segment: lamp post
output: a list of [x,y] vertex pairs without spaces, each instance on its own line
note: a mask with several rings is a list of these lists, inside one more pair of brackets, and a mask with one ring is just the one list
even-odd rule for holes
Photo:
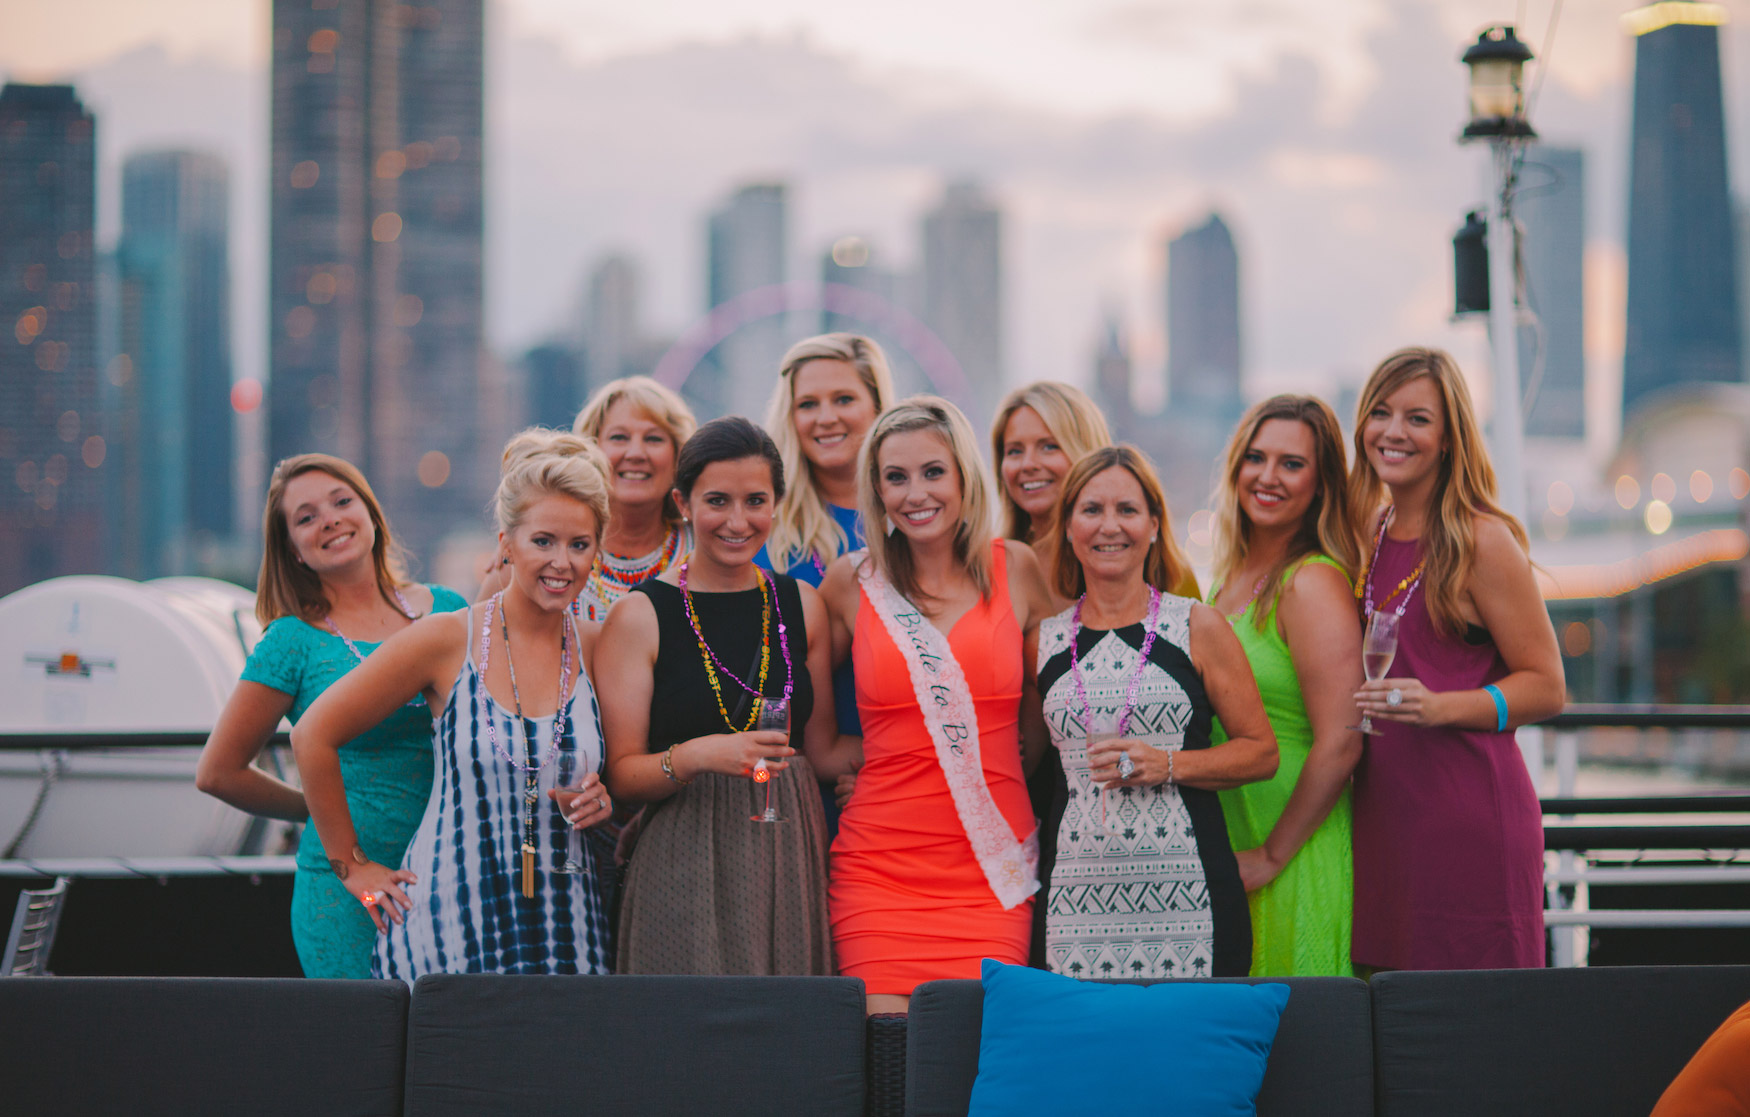
[[1523,421],[1518,362],[1517,314],[1518,302],[1516,231],[1512,214],[1512,199],[1523,147],[1537,136],[1525,117],[1523,67],[1534,55],[1508,24],[1486,27],[1461,57],[1470,70],[1469,95],[1470,120],[1463,130],[1459,142],[1486,141],[1490,146],[1492,167],[1487,222],[1490,299],[1490,332],[1494,369],[1494,460],[1503,508],[1523,522],[1526,502],[1523,463]]

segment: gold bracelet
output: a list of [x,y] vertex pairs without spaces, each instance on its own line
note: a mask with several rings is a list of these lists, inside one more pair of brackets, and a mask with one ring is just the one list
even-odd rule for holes
[[672,782],[680,786],[686,786],[693,781],[680,779],[674,769],[672,762],[672,755],[675,745],[671,745],[662,755],[661,768],[665,777]]

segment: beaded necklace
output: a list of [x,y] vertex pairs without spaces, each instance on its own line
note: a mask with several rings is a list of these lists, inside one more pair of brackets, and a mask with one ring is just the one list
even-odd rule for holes
[[[362,664],[365,658],[355,643],[337,628],[331,617],[324,617],[324,622],[332,633],[340,639],[358,663]],[[413,610],[404,595],[398,587],[392,587],[391,590],[402,613],[410,619],[416,619]],[[421,694],[404,704],[405,707],[414,708],[426,705],[425,697]]]
[[[1363,602],[1363,619],[1370,618],[1376,610],[1372,583],[1374,568],[1387,528],[1393,517],[1395,509],[1388,509],[1380,519],[1373,550],[1368,558],[1361,577],[1357,582],[1354,591],[1356,598]],[[1376,607],[1383,608],[1401,593],[1403,597],[1394,611],[1399,618],[1403,617],[1413,595],[1421,580],[1425,566],[1425,557],[1398,584]]]
[[643,559],[633,559],[630,563],[616,567],[608,565],[606,551],[597,547],[585,588],[585,594],[580,594],[574,609],[582,610],[581,600],[586,594],[599,601],[605,610],[641,582],[661,574],[670,566],[679,551],[683,531],[677,526],[670,531],[662,546],[646,564]]
[[[770,573],[757,568],[762,601],[761,653],[757,688],[746,683],[723,665],[707,642],[694,610],[687,584],[689,562],[683,561],[679,569],[679,585],[687,618],[698,643],[708,679],[721,715],[731,732],[749,732],[757,722],[766,699],[763,693],[767,681],[770,659],[770,628],[773,614],[776,610],[780,647],[786,671],[781,700],[787,708],[794,690],[794,675],[785,624]],[[737,727],[727,712],[718,675],[727,677],[755,698],[747,727]]]
[[529,733],[523,715],[511,651],[507,622],[502,605],[502,589],[488,601],[482,625],[479,673],[484,688],[489,658],[489,646],[493,609],[497,608],[504,642],[506,666],[510,677],[516,721],[523,734],[524,756],[520,764],[508,749],[500,747],[496,733],[496,718],[490,710],[487,716],[489,747],[515,769],[524,773],[524,790],[520,812],[522,816],[522,890],[525,897],[532,898],[534,894],[534,861],[537,848],[536,806],[539,800],[539,774],[556,756],[565,731],[566,693],[571,681],[570,645],[567,639],[570,622],[566,619],[560,631],[561,658],[557,707],[554,717],[553,736],[545,757],[537,760],[535,740]]
[[[1151,585],[1149,589],[1150,597],[1144,639],[1129,681],[1126,700],[1116,725],[1116,732],[1121,737],[1125,734],[1138,697],[1141,680],[1146,668],[1156,637],[1162,595],[1159,589]],[[1084,732],[1091,731],[1092,718],[1090,701],[1087,695],[1079,663],[1078,647],[1082,612],[1086,596],[1085,592],[1077,601],[1072,617],[1072,630],[1070,642],[1071,672],[1077,696],[1082,707]]]

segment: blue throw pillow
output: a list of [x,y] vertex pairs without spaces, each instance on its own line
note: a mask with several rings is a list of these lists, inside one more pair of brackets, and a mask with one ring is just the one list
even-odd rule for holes
[[1252,1115],[1280,1018],[1291,992],[1286,984],[1227,984],[1175,981],[1146,986],[1091,984],[1040,970],[983,961],[984,1010],[978,1070],[968,1117],[1029,1113],[1072,1114],[1168,1113],[1178,1117]]

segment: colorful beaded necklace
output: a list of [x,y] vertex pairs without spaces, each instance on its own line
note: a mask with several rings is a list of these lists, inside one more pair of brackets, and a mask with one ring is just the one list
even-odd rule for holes
[[[365,657],[354,642],[337,628],[331,617],[325,617],[324,622],[332,633],[340,639],[358,663],[363,664]],[[399,588],[393,586],[391,590],[402,613],[410,619],[417,619],[411,606]],[[426,705],[425,697],[421,693],[403,705],[414,708]]]
[[[579,595],[579,603],[586,594],[600,602],[604,609],[612,605],[638,584],[662,573],[671,565],[679,550],[684,532],[680,526],[671,529],[661,548],[652,557],[625,560],[615,555],[616,565],[609,565],[606,551],[598,547],[586,582],[585,593]],[[575,608],[583,608],[580,603]]]
[[[757,687],[745,682],[724,666],[706,641],[697,617],[687,585],[689,563],[684,560],[679,569],[679,585],[687,618],[698,643],[708,679],[721,715],[731,732],[748,732],[757,724],[761,711],[767,700],[763,693],[767,681],[770,659],[770,630],[773,614],[776,610],[779,643],[786,671],[781,701],[788,707],[794,688],[793,666],[787,640],[787,630],[770,573],[758,568],[762,607],[761,653]],[[755,698],[746,727],[737,727],[725,707],[719,675],[727,677]]]
[[[1387,528],[1396,510],[1388,508],[1385,514],[1381,516],[1373,550],[1368,557],[1361,576],[1354,588],[1356,599],[1363,602],[1363,619],[1370,618],[1376,610],[1372,582],[1375,563],[1384,540]],[[1411,599],[1422,578],[1425,566],[1425,558],[1420,560],[1412,571],[1378,604],[1377,608],[1383,608],[1402,592],[1403,596],[1394,612],[1400,618],[1405,614]]]
[[[1144,639],[1128,684],[1127,696],[1116,725],[1116,732],[1121,738],[1125,733],[1137,701],[1141,680],[1147,666],[1156,637],[1162,595],[1159,589],[1151,585],[1149,589],[1150,597]],[[1091,731],[1092,716],[1090,703],[1079,664],[1078,648],[1082,612],[1086,597],[1085,592],[1077,601],[1072,617],[1072,630],[1070,642],[1071,672],[1077,696],[1082,708],[1084,732]]]

